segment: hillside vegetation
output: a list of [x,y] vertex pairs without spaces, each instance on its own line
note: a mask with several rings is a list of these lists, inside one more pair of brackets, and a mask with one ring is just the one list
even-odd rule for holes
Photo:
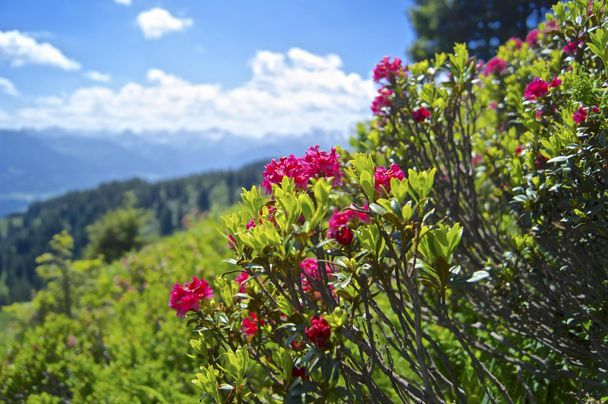
[[[61,304],[63,292],[54,281],[31,302],[12,305],[3,314],[11,319],[2,323],[17,334],[18,343],[4,344],[0,351],[7,353],[1,358],[0,379],[0,401],[9,403],[22,402],[58,403],[62,402],[121,403],[125,402],[158,403],[197,402],[196,393],[190,381],[190,374],[196,370],[198,364],[187,356],[183,344],[189,333],[166,305],[173,278],[182,278],[195,274],[214,277],[228,270],[229,266],[223,262],[228,250],[225,241],[218,234],[219,220],[215,217],[208,217],[185,232],[174,235],[110,265],[105,265],[99,260],[65,261],[73,275],[70,284],[72,294],[71,315],[66,314]],[[9,329],[3,328],[2,335],[4,339]]]
[[183,227],[183,219],[189,214],[208,211],[214,208],[223,208],[235,203],[242,187],[248,187],[261,181],[260,171],[263,164],[256,163],[235,171],[218,171],[171,180],[152,183],[137,179],[104,184],[92,190],[74,192],[42,202],[33,203],[23,214],[15,214],[0,220],[0,305],[31,299],[33,291],[43,286],[43,282],[36,274],[35,258],[47,250],[49,238],[65,229],[74,237],[74,252],[77,257],[81,256],[88,241],[87,226],[91,225],[109,211],[117,208],[123,203],[125,193],[130,192],[135,196],[137,208],[151,210],[154,220],[153,227],[158,235],[167,235]]

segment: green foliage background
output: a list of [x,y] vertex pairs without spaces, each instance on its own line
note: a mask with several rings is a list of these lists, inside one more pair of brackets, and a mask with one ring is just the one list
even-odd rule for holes
[[[83,260],[71,262],[71,266],[78,277],[73,280],[73,294],[75,302],[72,318],[66,314],[46,310],[58,296],[40,292],[32,302],[16,304],[7,308],[0,319],[4,327],[14,330],[12,337],[2,332],[0,347],[2,366],[0,370],[0,402],[63,402],[59,397],[76,402],[134,403],[195,401],[196,393],[189,380],[197,367],[196,362],[187,357],[184,343],[189,337],[189,332],[167,307],[168,293],[174,280],[186,280],[193,274],[213,278],[229,269],[223,260],[227,255],[226,241],[216,230],[220,224],[214,215],[195,225],[187,232],[177,234],[107,266],[98,260]],[[17,333],[18,343],[10,344]]]
[[238,201],[241,187],[248,187],[260,182],[262,163],[256,163],[235,171],[212,172],[178,179],[151,183],[137,179],[129,181],[111,182],[92,190],[73,192],[60,197],[33,204],[25,213],[12,215],[0,220],[0,306],[17,301],[25,301],[31,299],[33,292],[43,286],[44,282],[37,276],[35,260],[37,256],[48,250],[48,243],[52,236],[65,229],[74,237],[74,249],[76,256],[81,256],[89,240],[87,228],[106,213],[119,207],[123,202],[123,197],[126,192],[132,192],[137,200],[136,207],[151,210],[161,235],[168,235],[183,227],[182,218],[193,211],[204,212],[212,209],[223,208]]

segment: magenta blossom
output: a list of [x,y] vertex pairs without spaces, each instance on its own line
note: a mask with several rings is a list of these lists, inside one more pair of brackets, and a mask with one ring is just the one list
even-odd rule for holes
[[[300,275],[303,290],[306,294],[314,289],[314,284],[312,287],[308,279],[314,281],[319,281],[324,279],[319,275],[318,267],[318,263],[317,259],[313,258],[307,258],[300,262],[300,267],[302,271]],[[325,271],[328,276],[332,273],[332,269],[329,265],[323,264]],[[330,290],[333,289],[332,285],[329,285]]]
[[537,77],[536,76],[527,86],[524,91],[524,97],[528,100],[533,100],[544,97],[548,92],[549,86],[547,82]]
[[310,168],[306,162],[292,154],[292,155],[285,157],[281,157],[279,161],[273,160],[266,165],[263,175],[263,182],[262,184],[268,194],[270,194],[272,190],[272,184],[280,184],[283,178],[286,177],[294,179],[296,186],[301,189],[305,189],[310,179]]
[[527,35],[525,40],[528,44],[529,46],[533,46],[537,44],[538,40],[538,37],[539,33],[537,29],[532,29],[534,30],[529,31]]
[[571,40],[565,45],[563,49],[566,54],[570,55],[574,54],[577,50],[581,42],[582,41],[576,40]]
[[250,312],[249,316],[242,320],[242,324],[243,330],[247,336],[247,337],[251,338],[259,331],[258,322],[259,320],[259,326],[264,325],[264,321],[262,319],[258,319],[258,317],[255,312]]
[[392,178],[403,180],[405,176],[403,171],[401,169],[397,164],[392,164],[388,170],[384,166],[377,167],[374,173],[375,189],[381,196],[385,193],[389,193],[391,188],[390,182]]
[[331,328],[326,320],[321,316],[314,316],[311,320],[311,326],[305,328],[305,334],[310,341],[320,349],[326,349],[330,347]]
[[377,64],[373,72],[373,78],[375,82],[379,82],[384,79],[389,80],[389,81],[393,78],[402,74],[403,73],[402,60],[396,57],[391,62],[390,57],[386,56]]
[[335,211],[329,221],[329,225],[326,237],[335,239],[339,243],[343,245],[347,245],[351,243],[354,237],[352,227],[356,226],[360,223],[368,223],[370,219],[368,214],[351,209],[347,209],[341,212]]
[[378,94],[373,101],[371,106],[371,110],[374,115],[382,115],[386,112],[386,108],[390,107],[391,103],[391,98],[393,94],[393,91],[385,87],[378,89]]
[[555,76],[551,82],[549,84],[549,88],[557,88],[561,85],[562,81],[560,80],[558,76]]
[[546,21],[544,26],[543,33],[550,33],[556,31],[560,30],[559,29],[558,21],[555,19],[551,19],[553,20]]
[[332,148],[329,152],[319,150],[319,145],[317,145],[308,149],[303,159],[303,160],[307,162],[312,177],[318,178],[323,177],[327,178],[332,177],[333,179],[333,185],[340,185],[343,174],[341,170],[339,159],[340,156],[336,153],[336,149]]
[[246,291],[246,282],[249,278],[249,274],[246,271],[242,271],[235,279],[235,280],[239,286],[239,293],[245,293]]
[[169,307],[175,309],[178,317],[185,317],[185,314],[189,311],[199,311],[199,303],[201,300],[213,298],[214,294],[212,289],[209,285],[206,280],[198,278],[194,275],[191,282],[187,282],[182,285],[178,283],[174,285],[170,295],[169,303]]
[[585,122],[587,118],[588,113],[586,108],[582,106],[581,106],[574,112],[572,117],[573,117],[574,122],[578,125]]
[[421,107],[411,111],[412,118],[417,122],[423,122],[431,117],[431,112],[424,107],[422,105]]
[[485,66],[483,73],[484,77],[492,74],[499,75],[505,72],[508,66],[507,61],[498,57],[494,57],[488,61],[488,62]]

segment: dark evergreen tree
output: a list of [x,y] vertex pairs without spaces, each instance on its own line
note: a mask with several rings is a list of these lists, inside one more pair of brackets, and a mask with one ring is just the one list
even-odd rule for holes
[[409,51],[413,59],[420,60],[431,57],[437,52],[447,52],[451,51],[455,42],[466,43],[474,55],[486,61],[494,55],[498,45],[513,37],[525,38],[528,30],[544,17],[555,0],[415,0],[415,4],[409,11],[410,19],[418,37]]

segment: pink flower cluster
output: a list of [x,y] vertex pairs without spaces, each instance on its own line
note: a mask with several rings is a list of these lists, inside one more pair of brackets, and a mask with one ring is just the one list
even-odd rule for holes
[[485,66],[483,73],[484,77],[492,74],[499,75],[506,71],[508,65],[507,61],[501,58],[497,57],[492,57]]
[[373,78],[375,82],[379,82],[385,79],[389,81],[394,78],[400,75],[404,72],[401,59],[395,57],[392,62],[388,56],[386,56],[378,63],[374,69],[373,74]]
[[529,46],[534,46],[538,43],[538,39],[539,31],[536,29],[532,29],[534,30],[529,31],[525,39],[526,43],[528,43]]
[[422,106],[418,108],[413,110],[412,111],[411,113],[413,120],[419,123],[423,122],[431,117],[431,114],[429,110]]
[[199,311],[199,303],[201,300],[213,298],[214,294],[212,289],[209,285],[206,280],[197,278],[197,277],[193,275],[192,282],[185,282],[183,286],[176,282],[170,294],[169,307],[175,310],[178,317],[185,317],[185,314],[189,311]]
[[361,223],[368,223],[370,219],[368,214],[351,209],[347,209],[341,212],[335,211],[329,221],[329,227],[326,236],[335,240],[342,245],[348,245],[353,241],[354,234],[350,226],[355,226]]
[[[310,285],[309,279],[315,281],[321,281],[322,279],[319,274],[318,269],[318,261],[313,258],[307,258],[300,262],[300,267],[302,271],[300,275],[302,286],[303,291],[306,293],[313,291],[314,287]],[[329,265],[323,264],[326,272],[328,276],[332,273],[332,269]],[[333,288],[329,284],[330,289]]]
[[242,324],[243,330],[248,337],[251,337],[256,334],[259,330],[258,325],[264,325],[264,321],[262,319],[258,319],[258,317],[255,312],[250,312],[249,316],[242,320]]
[[536,76],[527,86],[524,91],[524,97],[528,100],[533,100],[544,97],[548,93],[549,89],[549,84],[545,81],[537,77]]
[[393,94],[393,91],[385,87],[383,87],[378,90],[378,94],[374,100],[372,101],[371,110],[374,115],[382,115],[386,113],[386,109],[391,106],[391,98]]
[[571,40],[565,45],[563,49],[566,54],[571,55],[575,53],[578,49],[579,45],[583,42],[582,41],[576,40]]
[[329,152],[319,150],[319,145],[309,148],[304,157],[297,157],[293,155],[280,158],[279,161],[273,160],[266,165],[263,175],[263,186],[268,194],[272,193],[272,184],[280,184],[284,177],[293,178],[298,189],[306,189],[308,183],[311,178],[332,177],[334,185],[340,185],[343,174],[340,167],[339,156],[334,148]]
[[585,122],[587,118],[588,114],[587,108],[580,106],[573,114],[573,118],[574,122],[578,125]]
[[311,326],[305,328],[305,334],[310,341],[314,344],[320,349],[326,349],[330,347],[331,328],[326,320],[321,316],[314,316],[311,320]]
[[549,83],[536,76],[526,87],[524,91],[524,97],[528,100],[535,100],[544,97],[549,91],[549,89],[559,87],[561,84],[561,80],[557,76]]
[[401,169],[397,164],[392,164],[388,170],[384,166],[377,167],[374,173],[374,182],[375,190],[380,194],[378,195],[383,195],[390,192],[391,188],[390,182],[393,177],[402,181],[405,177],[404,173]]
[[242,271],[235,279],[235,280],[239,286],[239,293],[245,293],[246,291],[246,282],[249,278],[249,274],[245,271]]

